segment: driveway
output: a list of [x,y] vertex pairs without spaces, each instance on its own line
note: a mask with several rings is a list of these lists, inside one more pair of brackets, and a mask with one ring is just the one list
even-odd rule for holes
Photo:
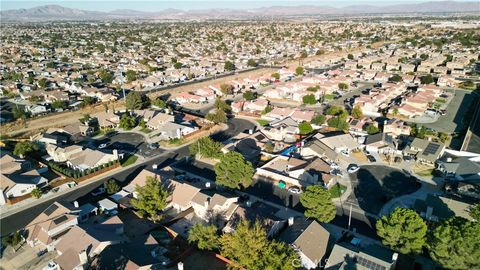
[[108,150],[112,150],[116,149],[122,152],[132,154],[137,154],[142,156],[146,158],[161,154],[165,151],[161,149],[150,149],[147,144],[145,138],[142,134],[131,132],[122,132],[120,133],[116,133],[112,135],[106,136],[96,139],[91,139],[83,144],[86,146],[95,149],[97,149],[99,145],[104,144],[108,145],[104,149]]
[[350,203],[366,212],[377,216],[383,205],[392,199],[400,196],[412,193],[420,188],[420,184],[416,178],[400,170],[391,167],[378,165],[366,165],[361,167],[359,171],[350,175],[350,180],[352,184],[353,191],[348,198],[346,202]]

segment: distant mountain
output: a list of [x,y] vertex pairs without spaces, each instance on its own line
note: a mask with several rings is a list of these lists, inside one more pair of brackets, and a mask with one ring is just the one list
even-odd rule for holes
[[440,13],[463,12],[475,12],[480,13],[480,1],[472,2],[441,1],[412,4],[401,4],[385,6],[361,5],[354,5],[341,8],[311,5],[307,6],[279,6],[265,7],[247,10],[233,9],[178,10],[176,9],[166,9],[161,11],[143,12],[143,11],[120,9],[109,12],[99,12],[68,8],[57,5],[52,5],[40,6],[28,9],[6,10],[0,12],[0,19],[3,21],[41,21],[64,20],[95,20],[118,19],[143,19],[147,20],[156,19],[190,20],[209,19],[238,19],[301,16],[332,15],[390,14],[395,13]]

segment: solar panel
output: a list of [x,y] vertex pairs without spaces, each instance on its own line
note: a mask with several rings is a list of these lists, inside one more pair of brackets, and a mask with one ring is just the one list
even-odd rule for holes
[[437,153],[435,152],[439,149],[440,145],[432,143],[429,143],[424,151],[424,154],[432,154]]
[[378,264],[363,257],[357,256],[356,255],[357,263],[360,265],[368,269],[375,270],[386,270],[386,267]]
[[55,204],[53,204],[49,206],[44,212],[47,216],[51,215],[57,208],[58,210],[58,206]]
[[52,221],[57,225],[69,219],[67,218],[69,217],[63,216],[62,216],[54,220]]

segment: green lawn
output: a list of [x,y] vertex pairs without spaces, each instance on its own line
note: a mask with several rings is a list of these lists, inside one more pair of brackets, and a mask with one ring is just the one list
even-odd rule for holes
[[433,176],[434,170],[435,169],[427,169],[425,170],[424,170],[417,172],[418,175],[422,177],[429,177]]
[[152,132],[152,130],[148,128],[141,128],[140,131],[147,134]]
[[125,167],[135,163],[137,161],[138,157],[136,155],[132,155],[127,158],[123,160],[122,159],[121,166],[124,167]]
[[346,190],[347,189],[346,186],[342,185],[338,183],[333,186],[333,187],[329,189],[330,194],[332,198],[337,198],[341,196]]
[[324,96],[325,100],[333,100],[335,96],[336,95],[330,94],[325,94]]
[[436,101],[437,103],[441,103],[442,104],[446,103],[446,99],[441,98],[437,98]]
[[270,121],[262,119],[258,119],[256,120],[261,126],[265,126],[269,125]]

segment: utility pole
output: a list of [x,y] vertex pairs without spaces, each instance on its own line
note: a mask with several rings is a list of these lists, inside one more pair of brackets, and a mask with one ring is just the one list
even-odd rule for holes
[[352,208],[352,204],[350,204],[349,218],[348,223],[348,230],[350,231],[351,220]]

